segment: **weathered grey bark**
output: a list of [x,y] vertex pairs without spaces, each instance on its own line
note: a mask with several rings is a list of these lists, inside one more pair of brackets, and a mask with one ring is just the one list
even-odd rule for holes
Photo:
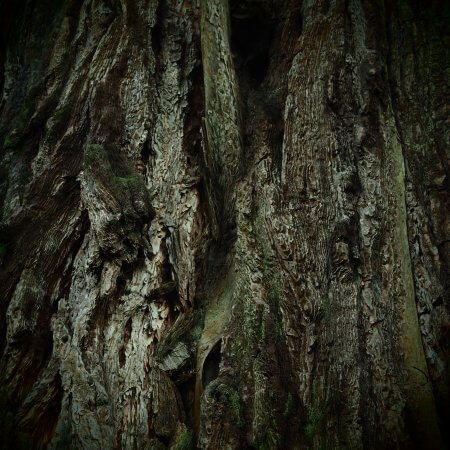
[[442,425],[448,420],[449,239],[449,8],[442,2],[335,0],[83,0],[1,2],[0,103],[1,173],[0,369],[3,448],[209,448],[301,449],[306,448],[442,448],[450,440]]

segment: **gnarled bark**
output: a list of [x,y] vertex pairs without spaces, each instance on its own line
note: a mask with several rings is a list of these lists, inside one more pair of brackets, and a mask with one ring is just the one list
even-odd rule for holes
[[448,172],[448,8],[437,1],[418,6],[412,1],[236,0],[93,0],[27,1],[1,5],[0,104],[1,169],[0,296],[2,434],[5,448],[265,448],[442,448],[449,439],[442,424],[448,419],[448,283],[449,275]]

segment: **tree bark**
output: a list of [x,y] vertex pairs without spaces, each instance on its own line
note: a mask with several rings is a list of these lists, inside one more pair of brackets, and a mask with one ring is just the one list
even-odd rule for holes
[[0,199],[2,204],[0,230],[0,396],[2,448],[145,449],[318,449],[445,448],[450,438],[444,426],[449,417],[449,160],[449,7],[443,2],[340,0],[57,0],[0,2],[1,31],[0,68]]

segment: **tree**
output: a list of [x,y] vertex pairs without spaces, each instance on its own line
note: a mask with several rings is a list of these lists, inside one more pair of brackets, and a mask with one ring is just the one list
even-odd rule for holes
[[449,278],[448,115],[449,7],[442,2],[337,0],[195,0],[59,0],[1,2],[0,103],[1,170],[0,295],[2,436],[5,448],[257,448],[261,449],[328,448],[442,448],[449,438],[442,425],[448,418],[448,288]]

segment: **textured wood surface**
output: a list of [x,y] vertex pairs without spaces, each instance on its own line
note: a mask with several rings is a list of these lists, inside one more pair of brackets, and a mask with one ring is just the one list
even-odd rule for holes
[[442,2],[335,0],[58,0],[20,1],[14,4],[0,3],[0,203],[0,396],[2,448],[145,449],[317,449],[444,448],[450,440],[444,425],[448,419],[449,240],[449,8]]

